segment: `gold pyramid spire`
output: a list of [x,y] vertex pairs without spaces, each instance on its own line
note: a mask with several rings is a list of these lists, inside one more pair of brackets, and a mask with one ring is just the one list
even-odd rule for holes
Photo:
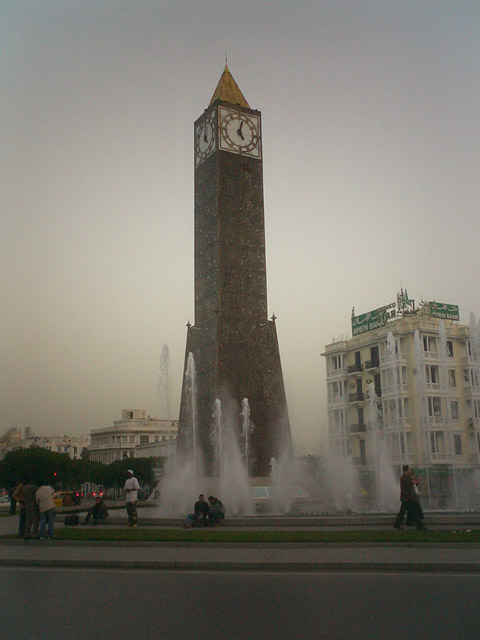
[[250,107],[230,72],[226,63],[224,70],[209,104],[210,107],[216,100],[224,101],[233,105],[237,105],[248,108]]

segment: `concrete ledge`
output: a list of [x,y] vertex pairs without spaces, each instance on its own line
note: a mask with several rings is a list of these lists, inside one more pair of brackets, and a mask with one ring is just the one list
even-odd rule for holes
[[[391,528],[396,514],[376,516],[348,516],[338,517],[334,516],[304,517],[257,517],[227,518],[222,523],[222,527],[228,528],[241,527],[255,528],[268,527],[276,528],[325,527],[359,526],[372,528],[377,527],[384,527]],[[427,515],[424,520],[425,524],[435,526],[449,525],[462,526],[480,526],[480,514],[459,514],[454,516],[450,515]],[[143,517],[139,515],[138,526],[173,527],[181,527],[185,522],[184,518]],[[127,521],[126,512],[124,517],[110,516],[101,522],[101,525],[125,525]],[[57,517],[56,521],[63,523],[64,517]]]
[[232,571],[236,572],[253,571],[288,572],[332,572],[336,571],[351,572],[390,572],[413,573],[480,573],[480,564],[466,563],[415,563],[391,562],[387,563],[363,562],[255,562],[248,561],[242,562],[200,562],[113,560],[21,559],[0,559],[0,566],[9,567],[29,567],[87,569],[157,570],[170,571]]
[[302,548],[306,549],[325,548],[407,548],[466,549],[471,548],[480,550],[480,543],[468,542],[426,542],[420,541],[374,542],[264,542],[184,541],[138,541],[118,540],[114,541],[108,540],[32,540],[27,541],[16,538],[0,538],[0,546],[7,545],[25,547],[48,547],[52,546],[105,547],[112,548],[119,547],[132,548],[136,547],[141,548],[217,548],[232,549],[236,548],[245,549],[289,549]]

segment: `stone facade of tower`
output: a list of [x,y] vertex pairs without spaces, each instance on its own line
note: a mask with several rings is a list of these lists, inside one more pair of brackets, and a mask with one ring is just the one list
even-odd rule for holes
[[[221,400],[224,414],[237,423],[236,429],[239,434],[241,400],[248,397],[254,427],[251,438],[250,476],[269,475],[271,458],[291,451],[291,437],[275,323],[267,318],[267,301],[261,134],[261,117],[258,111],[251,109],[226,66],[209,106],[195,123],[195,324],[188,327],[185,361],[185,369],[189,353],[193,354],[196,371],[197,393],[197,438],[203,452],[207,473],[213,473],[213,455],[210,437],[213,406],[217,398]],[[190,408],[184,381],[181,404],[178,447],[180,452],[192,446]]]

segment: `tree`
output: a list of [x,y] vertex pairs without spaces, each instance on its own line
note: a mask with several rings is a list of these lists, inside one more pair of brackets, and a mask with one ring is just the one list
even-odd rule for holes
[[6,454],[4,458],[0,462],[0,485],[7,487],[12,487],[17,485],[27,479],[31,479],[34,483],[39,485],[43,484],[62,485],[69,480],[71,469],[71,460],[67,454],[61,454],[49,451],[39,447],[33,447],[25,449],[17,449]]

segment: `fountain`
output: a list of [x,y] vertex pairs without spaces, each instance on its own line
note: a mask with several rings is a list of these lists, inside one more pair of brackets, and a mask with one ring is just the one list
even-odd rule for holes
[[376,510],[381,511],[387,511],[391,510],[391,506],[398,498],[398,483],[393,471],[391,459],[388,450],[383,431],[379,429],[379,419],[378,400],[373,383],[369,383],[367,389],[368,417],[368,424],[372,437],[373,461],[374,461]]
[[249,475],[250,469],[250,437],[253,432],[254,426],[251,422],[250,417],[250,408],[248,399],[244,398],[242,401],[242,409],[241,413],[242,421],[242,432],[244,443],[244,454],[245,468],[247,475]]

